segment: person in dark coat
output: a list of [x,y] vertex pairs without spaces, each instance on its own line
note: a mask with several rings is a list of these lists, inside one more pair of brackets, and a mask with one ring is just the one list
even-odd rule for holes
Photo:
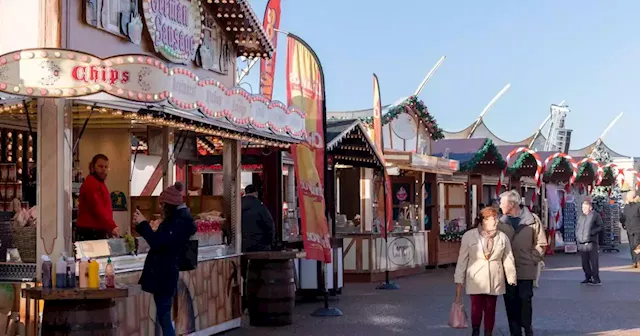
[[640,254],[635,253],[635,249],[640,245],[640,197],[637,197],[635,191],[629,191],[626,196],[627,205],[626,203],[620,217],[620,221],[624,229],[627,231],[632,262],[632,267],[637,269],[640,265]]
[[581,284],[597,285],[601,285],[601,281],[599,275],[599,254],[598,237],[603,228],[603,222],[601,216],[596,212],[592,208],[591,200],[587,199],[582,203],[582,210],[584,214],[578,221],[576,228],[576,241],[578,246],[578,250],[582,259],[582,265],[585,275],[585,279]]
[[258,198],[258,191],[252,184],[245,187],[245,195],[242,199],[242,248],[243,252],[249,252],[270,251],[275,242],[275,225],[272,217],[269,211],[263,203]]
[[179,275],[179,261],[186,247],[191,236],[196,233],[197,228],[188,208],[183,202],[182,197],[183,186],[179,181],[167,188],[159,195],[159,201],[163,211],[163,222],[154,221],[150,223],[137,209],[134,215],[134,220],[136,224],[136,230],[145,240],[149,244],[150,248],[146,258],[140,282],[143,291],[153,294],[157,315],[157,320],[161,327],[164,336],[174,336],[175,332],[171,318],[171,310],[174,296],[177,290]]

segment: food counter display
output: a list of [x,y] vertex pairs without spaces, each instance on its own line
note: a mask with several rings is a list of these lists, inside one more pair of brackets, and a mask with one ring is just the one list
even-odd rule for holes
[[[227,245],[201,246],[198,252],[198,266],[196,270],[181,273],[173,309],[176,332],[182,334],[197,332],[210,335],[241,326],[240,287],[240,256]],[[116,275],[116,283],[124,285],[137,284],[141,274],[148,247],[142,238],[138,238],[139,242],[138,254],[131,253],[127,243],[122,239],[80,242],[76,243],[77,258],[88,257],[96,259],[100,263],[102,275],[109,256],[112,261]],[[157,329],[154,300],[149,293],[141,293],[140,295],[116,301],[121,335],[125,336],[144,335],[153,335]]]

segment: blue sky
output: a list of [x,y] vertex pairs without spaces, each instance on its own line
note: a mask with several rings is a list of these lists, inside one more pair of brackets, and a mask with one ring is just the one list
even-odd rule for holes
[[[447,59],[419,96],[445,130],[456,131],[468,126],[497,92],[509,82],[512,87],[483,119],[499,137],[509,141],[520,140],[533,132],[549,113],[549,105],[565,100],[572,110],[567,121],[568,127],[574,129],[571,148],[580,148],[594,141],[618,113],[625,112],[624,116],[605,137],[605,142],[613,149],[625,155],[640,156],[638,129],[640,118],[637,107],[640,85],[640,19],[640,1],[628,0],[607,1],[555,0],[513,1],[506,0],[466,1],[399,0],[395,2],[380,0],[282,0],[281,29],[297,34],[307,41],[319,56],[325,71],[328,110],[367,109],[372,105],[372,72],[378,73],[384,105],[412,93],[429,70],[441,56],[446,55]],[[285,73],[286,39],[280,35],[275,80],[274,99],[285,101]],[[245,80],[257,91],[259,66],[256,66]],[[267,0],[249,0],[261,20]]]

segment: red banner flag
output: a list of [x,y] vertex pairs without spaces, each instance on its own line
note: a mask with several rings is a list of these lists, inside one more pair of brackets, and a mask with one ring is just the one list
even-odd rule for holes
[[325,146],[325,121],[326,107],[324,101],[324,80],[320,63],[315,54],[308,45],[297,36],[289,34],[286,68],[287,78],[287,99],[289,105],[301,108],[306,114],[305,122],[307,134],[307,142],[291,147],[297,185],[297,192],[300,206],[301,226],[304,248],[307,254],[307,258],[328,263],[332,262],[329,230],[325,211],[324,183],[326,163]]
[[266,7],[263,22],[263,27],[267,36],[272,42],[274,50],[271,58],[262,58],[260,62],[260,94],[264,96],[269,100],[272,100],[274,81],[277,47],[277,34],[276,30],[279,29],[280,24],[281,6],[281,0],[269,0]]
[[383,161],[383,177],[384,179],[382,185],[384,189],[383,194],[385,207],[378,207],[378,218],[385,219],[386,228],[385,232],[393,230],[393,214],[391,188],[390,178],[387,173],[385,164],[384,153],[381,118],[381,111],[382,109],[379,82],[377,76],[373,73],[373,117],[374,141],[377,150],[378,150]]

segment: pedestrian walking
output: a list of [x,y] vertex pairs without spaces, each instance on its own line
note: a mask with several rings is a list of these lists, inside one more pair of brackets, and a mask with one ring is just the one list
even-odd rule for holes
[[162,222],[156,221],[149,222],[138,209],[134,214],[134,220],[136,224],[136,230],[145,240],[149,245],[150,249],[147,255],[140,281],[143,291],[153,294],[158,324],[162,327],[163,336],[176,336],[171,316],[171,310],[173,303],[173,298],[177,290],[179,275],[179,260],[184,253],[191,236],[196,233],[197,228],[188,208],[183,202],[182,197],[183,186],[179,181],[172,186],[168,187],[160,194],[159,199],[163,214]]
[[582,267],[585,274],[585,279],[581,284],[597,285],[601,285],[601,281],[599,275],[599,254],[598,237],[603,228],[603,221],[599,214],[593,210],[591,200],[588,199],[582,202],[582,209],[584,216],[581,216],[576,226],[576,240],[582,261]]
[[629,191],[626,195],[626,203],[620,217],[620,221],[623,227],[627,232],[631,257],[632,267],[637,269],[640,265],[640,255],[635,251],[640,245],[640,197],[636,195],[635,191]]
[[511,336],[522,336],[523,329],[526,336],[533,336],[532,321],[532,309],[533,287],[538,271],[538,265],[543,259],[547,242],[540,218],[528,211],[527,207],[521,206],[521,197],[517,191],[512,190],[501,194],[500,207],[503,213],[498,225],[498,229],[506,234],[510,240],[515,262],[517,281],[516,285],[507,285],[506,292],[504,296],[505,304],[509,326]]
[[496,301],[498,296],[506,293],[505,281],[512,285],[516,285],[516,275],[515,262],[508,236],[497,230],[498,214],[493,207],[485,207],[480,212],[480,220],[476,227],[469,230],[463,235],[454,278],[457,287],[455,302],[460,303],[463,284],[471,300],[471,313],[472,335],[479,336],[481,324],[484,318],[484,336],[492,336],[495,320]]

